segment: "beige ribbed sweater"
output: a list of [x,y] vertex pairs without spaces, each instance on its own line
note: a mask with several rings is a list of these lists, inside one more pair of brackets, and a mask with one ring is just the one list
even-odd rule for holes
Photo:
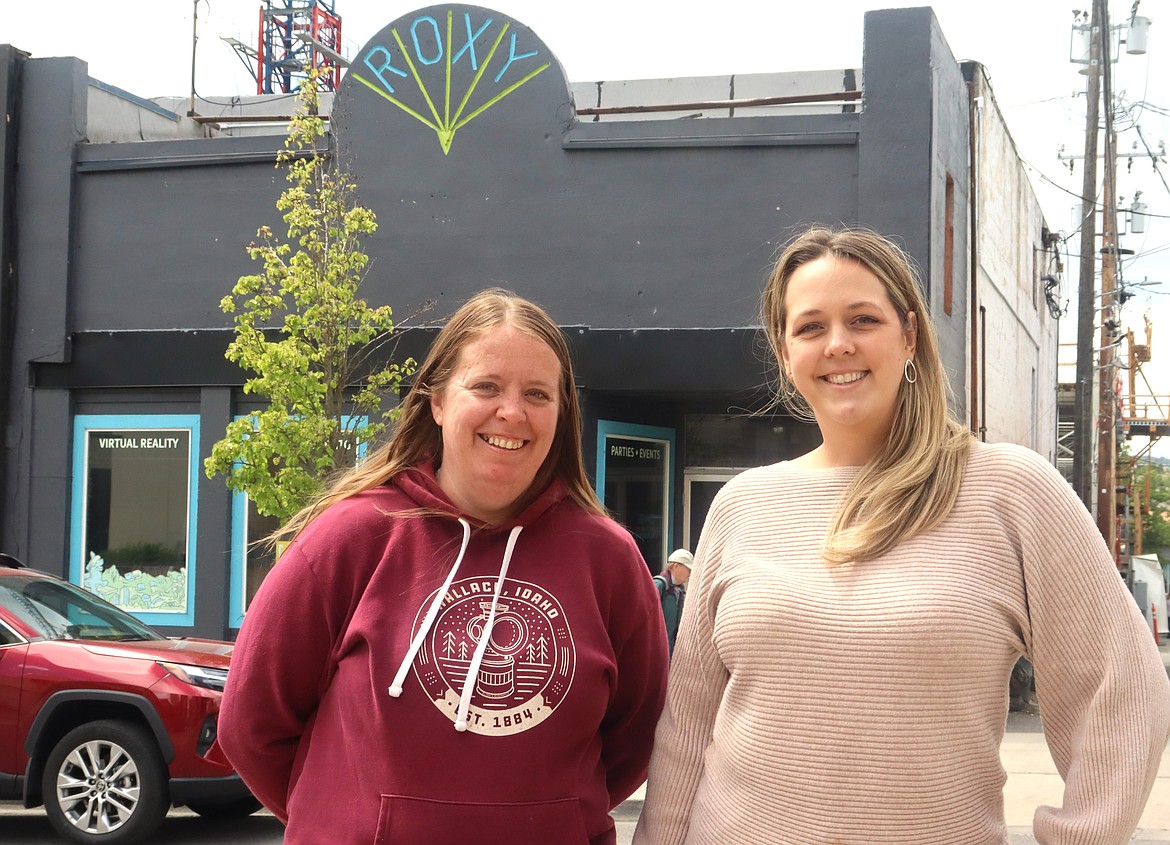
[[1047,743],[1066,784],[1063,807],[1038,807],[1033,833],[1042,845],[1119,845],[1129,840],[1151,788],[1170,727],[1170,685],[1149,631],[1118,574],[1092,521],[1061,476],[1035,453],[1017,446],[976,444],[954,510],[941,526],[869,562],[828,567],[818,554],[832,513],[856,468],[809,470],[783,463],[746,472],[726,485],[711,508],[696,558],[650,771],[645,804],[634,845],[878,845],[1002,845],[1006,842],[999,749],[1007,714],[1009,673],[1020,652],[1032,658]]

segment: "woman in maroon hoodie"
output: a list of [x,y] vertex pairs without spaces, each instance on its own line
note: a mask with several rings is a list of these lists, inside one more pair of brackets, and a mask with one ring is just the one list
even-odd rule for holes
[[447,322],[417,373],[393,437],[285,528],[294,538],[252,602],[238,639],[219,722],[219,745],[258,798],[287,825],[285,844],[614,844],[616,831],[608,813],[644,780],[655,726],[663,702],[667,649],[651,574],[628,533],[606,516],[586,477],[581,454],[579,412],[569,351],[557,326],[542,309],[505,291],[490,290],[473,297]]

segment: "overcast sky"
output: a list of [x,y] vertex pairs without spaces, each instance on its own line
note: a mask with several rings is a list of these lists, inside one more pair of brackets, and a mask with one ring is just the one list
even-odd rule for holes
[[[585,81],[847,68],[861,68],[864,11],[913,4],[867,0],[715,0],[703,3],[676,0],[498,0],[487,5],[529,26],[558,57],[570,81]],[[190,94],[192,83],[192,19],[197,10],[198,33],[193,87],[203,96],[255,93],[255,82],[223,36],[256,45],[259,3],[254,0],[121,0],[101,4],[83,0],[7,3],[0,19],[0,39],[36,56],[71,55],[87,60],[91,76],[144,97]],[[956,59],[975,59],[985,67],[1052,229],[1071,234],[1083,176],[1079,158],[1070,170],[1059,154],[1080,156],[1084,150],[1085,80],[1069,60],[1074,9],[1086,6],[1086,0],[938,0],[932,5]],[[1129,206],[1138,190],[1152,215],[1145,235],[1126,234],[1121,245],[1136,252],[1123,269],[1127,283],[1140,283],[1123,316],[1143,342],[1143,312],[1149,309],[1154,321],[1153,362],[1143,367],[1156,395],[1170,396],[1170,164],[1162,160],[1157,171],[1148,157],[1118,161],[1120,205]],[[1122,48],[1115,70],[1116,102],[1127,114],[1118,116],[1119,152],[1142,154],[1170,140],[1170,16],[1166,0],[1111,0],[1112,23],[1124,25],[1134,11],[1152,20],[1147,55],[1127,55]],[[430,4],[380,0],[334,0],[335,11],[342,17],[343,52],[351,57],[387,23]],[[1075,307],[1079,243],[1073,236],[1065,269],[1065,295]],[[1075,313],[1063,321],[1061,343],[1075,343]],[[1155,451],[1170,458],[1169,437]],[[1062,362],[1075,360],[1070,347],[1061,354]]]

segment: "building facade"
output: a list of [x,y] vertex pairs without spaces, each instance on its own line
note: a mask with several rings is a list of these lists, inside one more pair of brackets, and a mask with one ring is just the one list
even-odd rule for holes
[[[809,222],[863,224],[898,239],[919,265],[960,414],[988,439],[1016,440],[1054,458],[1056,417],[1042,399],[1055,396],[1056,323],[1034,291],[1047,266],[1044,224],[979,65],[956,62],[930,8],[867,12],[861,69],[687,79],[570,84],[548,44],[502,11],[450,4],[418,10],[389,23],[355,55],[332,104],[332,148],[358,178],[360,201],[378,215],[379,230],[362,245],[372,259],[363,294],[371,302],[437,322],[484,286],[505,286],[545,306],[567,333],[577,369],[585,451],[599,494],[634,533],[652,570],[677,546],[694,547],[710,499],[722,483],[744,468],[797,455],[819,442],[815,429],[772,408],[769,386],[773,374],[759,326],[759,295],[774,256],[790,235]],[[0,146],[4,407],[3,550],[89,587],[172,634],[231,636],[270,562],[247,544],[268,527],[219,479],[206,479],[201,463],[230,420],[251,410],[241,372],[224,359],[232,324],[217,306],[237,277],[255,271],[243,250],[258,226],[279,222],[273,205],[285,182],[273,165],[284,136],[212,116],[198,122],[88,79],[80,59],[37,59],[0,46],[0,94],[10,121]],[[419,357],[433,335],[433,324],[406,331],[399,350]],[[288,108],[263,99],[248,109]]]

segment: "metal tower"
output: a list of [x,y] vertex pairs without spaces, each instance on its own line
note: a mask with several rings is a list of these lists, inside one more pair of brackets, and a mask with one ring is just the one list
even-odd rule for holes
[[259,45],[257,53],[257,94],[292,93],[298,90],[307,77],[309,68],[321,69],[320,85],[321,91],[336,91],[345,61],[341,54],[341,18],[334,12],[335,0],[264,0],[259,12]]

